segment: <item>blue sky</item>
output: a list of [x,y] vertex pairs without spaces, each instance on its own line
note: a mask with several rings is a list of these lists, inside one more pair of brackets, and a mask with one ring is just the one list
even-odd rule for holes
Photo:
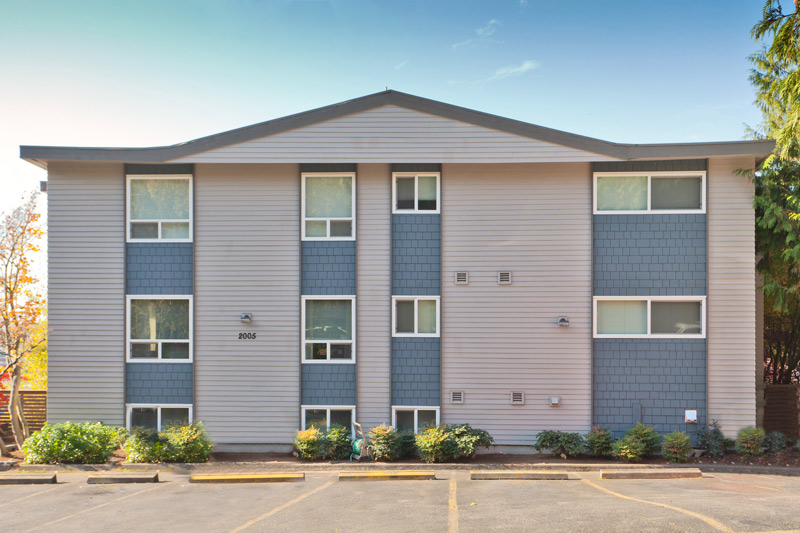
[[50,1],[0,2],[0,212],[12,208],[21,194],[46,178],[45,172],[18,159],[19,144],[87,146],[146,146],[171,144],[381,91],[385,87],[554,128],[613,141],[645,143],[736,140],[742,138],[745,125],[759,122],[749,82],[747,56],[757,49],[748,32],[760,15],[761,1],[583,1],[495,0],[491,1],[379,0],[222,0]]

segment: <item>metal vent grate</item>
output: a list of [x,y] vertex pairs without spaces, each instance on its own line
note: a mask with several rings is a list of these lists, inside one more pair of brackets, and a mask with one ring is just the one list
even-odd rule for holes
[[458,285],[465,285],[469,283],[469,273],[467,272],[456,272],[455,274],[455,278],[454,283]]
[[464,402],[464,392],[462,391],[451,391],[450,396],[450,403],[459,404],[463,404]]
[[510,285],[512,282],[512,276],[511,272],[498,272],[497,275],[497,280],[498,284],[503,285]]
[[525,403],[524,396],[524,392],[511,392],[510,395],[510,403],[512,404],[521,405]]

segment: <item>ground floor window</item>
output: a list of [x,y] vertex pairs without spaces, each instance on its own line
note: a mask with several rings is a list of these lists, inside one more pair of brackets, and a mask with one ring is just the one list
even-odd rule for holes
[[398,432],[403,431],[412,431],[416,433],[426,428],[435,426],[440,423],[440,408],[427,406],[419,407],[415,407],[393,406],[392,411],[393,426]]
[[355,406],[302,406],[302,419],[301,423],[303,429],[308,429],[315,427],[322,429],[329,429],[332,424],[340,425],[348,429],[352,432],[352,423],[354,419]]
[[162,405],[142,404],[127,404],[126,425],[128,430],[135,427],[142,427],[160,431],[165,428],[172,426],[179,426],[186,425],[193,422],[193,409],[191,405],[185,404],[166,404]]

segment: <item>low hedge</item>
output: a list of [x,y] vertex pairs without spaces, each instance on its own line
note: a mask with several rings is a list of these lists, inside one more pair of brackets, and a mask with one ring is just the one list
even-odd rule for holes
[[41,430],[34,433],[23,443],[21,451],[26,453],[26,464],[43,464],[66,463],[90,464],[105,463],[125,439],[126,432],[123,428],[105,425],[101,423],[77,423],[67,422],[60,424],[53,424],[45,423]]
[[473,428],[468,424],[459,425],[441,425],[425,429],[416,435],[415,440],[417,450],[420,458],[427,463],[456,461],[474,457],[478,447],[489,448],[494,441],[490,434],[484,430]]
[[127,462],[132,463],[176,462],[189,463],[207,462],[213,450],[213,445],[201,421],[189,425],[168,427],[159,433],[149,428],[134,428],[123,446],[128,455]]
[[294,441],[294,451],[300,458],[308,460],[337,459],[348,459],[352,451],[352,441],[349,430],[340,425],[334,424],[328,430],[312,427],[306,430],[299,431]]

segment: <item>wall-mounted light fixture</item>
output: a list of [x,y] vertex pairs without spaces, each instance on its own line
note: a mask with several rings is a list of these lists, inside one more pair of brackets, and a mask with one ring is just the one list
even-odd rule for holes
[[695,410],[686,410],[685,413],[685,423],[692,423],[696,424],[698,422],[697,411]]
[[568,317],[564,316],[558,316],[556,320],[558,325],[561,327],[568,327],[570,324]]
[[252,313],[242,313],[240,317],[240,320],[242,323],[249,324],[252,322]]
[[560,400],[561,402],[560,396],[550,396],[548,399],[549,406],[553,407],[557,407],[560,406]]

